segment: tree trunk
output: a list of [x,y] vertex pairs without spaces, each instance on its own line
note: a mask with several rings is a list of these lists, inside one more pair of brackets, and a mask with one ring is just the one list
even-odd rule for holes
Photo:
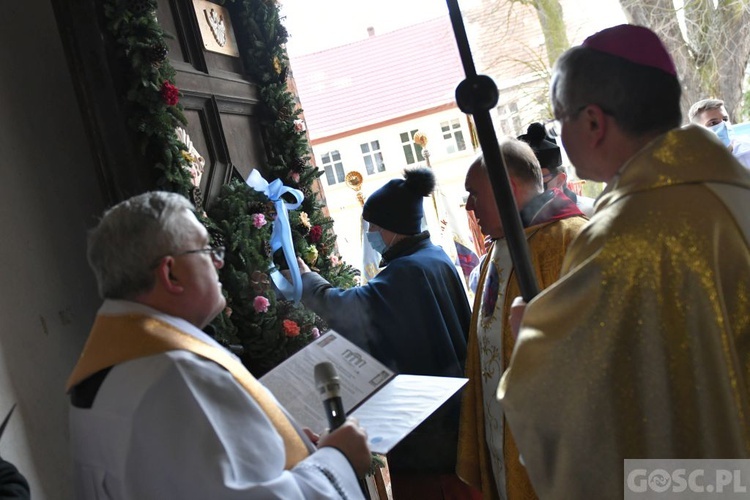
[[[743,76],[750,57],[750,7],[745,0],[718,0],[716,8],[711,0],[685,0],[684,9],[677,11],[672,0],[619,0],[630,23],[647,26],[659,35],[674,58],[683,86],[683,113],[687,121],[687,111],[692,103],[703,98],[712,97],[723,99],[734,121],[738,120],[741,114]],[[679,16],[684,16],[685,30],[680,27]]]
[[567,34],[562,7],[559,0],[534,0],[533,4],[536,10],[544,36],[547,55],[548,60],[551,68],[557,59],[570,45]]

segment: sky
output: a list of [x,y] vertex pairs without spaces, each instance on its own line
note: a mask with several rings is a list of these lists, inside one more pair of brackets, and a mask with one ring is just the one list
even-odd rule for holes
[[[367,27],[373,27],[378,35],[434,18],[448,15],[446,0],[377,0],[373,1],[355,0],[281,0],[281,16],[286,18],[282,21],[290,35],[287,45],[287,50],[291,57],[302,55],[368,38]],[[459,4],[462,9],[474,4],[480,0],[460,0]]]
[[[373,26],[376,35],[388,32],[441,16],[448,16],[447,0],[280,0],[282,21],[290,35],[287,45],[287,50],[291,58],[354,42],[368,37],[367,28]],[[594,24],[601,23],[601,28],[624,22],[624,17],[617,0],[578,0],[576,3],[577,11],[584,12],[584,16],[589,17]],[[481,0],[458,0],[458,5],[462,12],[481,4]]]

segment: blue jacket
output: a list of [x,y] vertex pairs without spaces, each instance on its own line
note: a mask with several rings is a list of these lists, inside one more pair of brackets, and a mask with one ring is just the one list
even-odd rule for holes
[[[466,343],[471,317],[470,307],[462,281],[454,265],[443,250],[429,241],[429,233],[425,232],[401,241],[385,252],[386,267],[365,285],[345,290],[335,288],[316,273],[303,274],[303,303],[324,319],[330,327],[369,353],[395,372],[405,374],[463,377],[466,352]],[[451,462],[455,466],[455,445],[458,420],[458,397],[454,397],[392,452],[388,462],[395,468],[452,472]],[[398,457],[408,455],[397,452],[402,447],[420,454],[418,465],[416,455],[400,468]],[[435,440],[443,441],[444,454],[435,450]]]

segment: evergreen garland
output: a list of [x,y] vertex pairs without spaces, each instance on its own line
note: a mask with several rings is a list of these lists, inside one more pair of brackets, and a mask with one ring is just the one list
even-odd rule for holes
[[180,106],[177,102],[179,95],[174,83],[174,70],[164,59],[155,61],[154,52],[165,46],[164,41],[165,34],[157,22],[154,14],[156,0],[109,0],[104,3],[104,11],[107,22],[106,26],[118,48],[117,56],[124,75],[125,97],[124,110],[128,118],[128,125],[134,132],[133,137],[136,145],[146,161],[160,171],[159,188],[189,195],[191,185],[185,157],[181,152],[187,149],[177,138],[174,131],[176,127],[187,123]]
[[[269,243],[275,208],[266,196],[251,189],[242,181],[234,179],[225,185],[207,213],[198,214],[215,240],[227,247],[225,266],[220,272],[228,307],[209,327],[216,338],[225,345],[240,344],[242,361],[257,377],[262,375],[325,331],[326,324],[310,310],[277,297],[266,273],[273,259],[280,268],[286,266],[281,255],[271,255]],[[231,0],[233,4],[233,18],[245,72],[258,87],[261,103],[261,128],[268,164],[262,173],[269,183],[276,179],[303,192],[305,198],[298,210],[289,213],[295,250],[311,267],[317,270],[335,286],[346,288],[354,285],[357,271],[341,261],[335,251],[335,235],[332,230],[333,221],[322,213],[322,205],[313,190],[313,184],[322,173],[309,164],[309,147],[298,118],[301,113],[294,95],[286,87],[289,62],[284,48],[288,35],[280,20],[278,6],[274,0]],[[116,44],[127,87],[125,109],[133,136],[146,160],[160,171],[159,188],[194,196],[194,190],[188,170],[187,147],[177,139],[175,128],[186,123],[174,79],[175,73],[166,56],[165,33],[155,18],[156,0],[104,0],[106,27]]]

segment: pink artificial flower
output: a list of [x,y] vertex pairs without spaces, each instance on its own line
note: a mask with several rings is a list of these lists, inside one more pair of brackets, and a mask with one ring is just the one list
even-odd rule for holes
[[295,172],[294,172],[289,175],[294,182],[299,183],[300,179],[300,174]]
[[259,229],[262,227],[267,224],[267,222],[264,214],[260,213],[256,213],[252,215],[253,226]]
[[256,296],[253,301],[253,306],[256,313],[266,313],[270,305],[270,301],[266,297],[262,296]]
[[340,261],[339,256],[335,254],[331,254],[329,255],[329,259],[330,261],[332,266],[336,266],[339,265]]
[[313,339],[315,339],[319,338],[320,334],[319,330],[317,327],[313,327],[311,330],[311,334]]

